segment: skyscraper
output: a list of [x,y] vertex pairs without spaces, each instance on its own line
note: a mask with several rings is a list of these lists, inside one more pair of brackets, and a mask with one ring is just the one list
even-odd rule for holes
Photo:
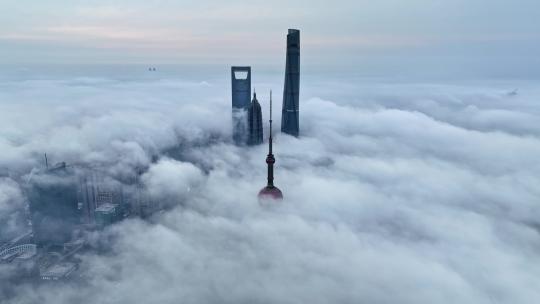
[[96,208],[97,208],[104,204],[113,204],[118,206],[117,210],[121,213],[125,211],[129,212],[129,208],[126,201],[124,199],[124,193],[122,184],[110,179],[106,179],[106,176],[101,171],[86,167],[78,166],[77,168],[79,179],[78,195],[79,207],[81,214],[81,223],[90,225],[95,223],[96,217]]
[[288,134],[298,137],[299,135],[299,93],[300,71],[300,31],[295,29],[290,29],[289,28],[287,38],[286,65],[282,112],[281,131]]
[[233,137],[234,142],[239,145],[243,145],[248,141],[247,120],[248,110],[250,106],[251,84],[251,67],[244,67],[232,66],[231,71],[232,106]]
[[29,184],[30,188],[29,195],[31,218],[35,241],[39,245],[50,245],[48,244],[61,245],[70,240],[76,225],[80,224],[80,213],[78,209],[77,186],[77,178],[73,169],[68,167],[62,162],[51,168],[39,173],[34,174]]
[[267,166],[267,186],[262,189],[258,194],[259,200],[263,203],[267,201],[277,200],[281,200],[283,197],[281,190],[275,186],[273,182],[274,178],[273,173],[273,168],[275,160],[272,150],[272,92],[270,92],[270,112],[269,127],[270,125],[269,132],[269,152],[266,159]]
[[263,133],[262,118],[262,114],[261,107],[256,97],[256,93],[254,93],[253,98],[248,113],[248,130],[249,135],[248,144],[251,145],[257,145],[263,143]]

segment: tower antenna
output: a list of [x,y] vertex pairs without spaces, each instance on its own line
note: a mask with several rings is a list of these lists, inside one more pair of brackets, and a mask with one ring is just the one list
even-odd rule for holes
[[270,90],[270,101],[269,126],[269,153],[271,156],[272,152],[272,90]]

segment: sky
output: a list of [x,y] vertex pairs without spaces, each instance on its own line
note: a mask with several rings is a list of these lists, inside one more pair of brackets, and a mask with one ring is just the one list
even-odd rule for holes
[[429,0],[335,1],[331,3],[327,1],[174,1],[168,0],[62,1],[2,0],[0,12],[0,64],[56,63],[189,64],[242,64],[272,66],[283,63],[284,37],[288,28],[299,28],[302,32],[303,62],[312,67],[317,66],[323,69],[349,69],[372,73],[401,73],[411,70],[434,74],[449,73],[499,77],[522,77],[537,76],[540,65],[537,55],[540,50],[540,28],[538,24],[539,2],[532,0],[519,0],[510,4],[502,0],[461,0],[453,1]]

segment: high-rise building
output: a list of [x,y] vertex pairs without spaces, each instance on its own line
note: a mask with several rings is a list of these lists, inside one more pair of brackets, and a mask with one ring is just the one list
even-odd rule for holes
[[81,212],[81,223],[91,225],[95,223],[96,217],[95,209],[104,204],[114,204],[118,205],[118,210],[125,211],[129,209],[124,199],[124,192],[121,184],[116,181],[109,179],[107,179],[103,172],[89,168],[78,168],[80,171],[78,198],[79,198],[79,208]]
[[106,203],[103,204],[95,210],[96,216],[96,222],[98,226],[103,227],[114,223],[122,219],[121,212],[117,204]]
[[94,211],[97,206],[96,203],[96,190],[94,182],[94,176],[91,174],[80,176],[79,183],[78,206],[81,211],[82,221],[85,224],[93,224],[95,217]]
[[283,98],[281,130],[283,132],[298,137],[299,135],[299,94],[300,72],[300,31],[295,29],[289,29],[287,37],[286,65]]
[[261,107],[256,97],[256,93],[254,93],[248,113],[248,131],[249,135],[248,144],[251,145],[257,145],[263,143],[263,135],[262,116],[262,112]]
[[61,245],[71,239],[73,231],[80,222],[80,214],[78,206],[78,199],[77,195],[78,181],[74,170],[62,162],[51,168],[33,175],[30,181],[29,198],[32,227],[36,244],[40,245]]
[[272,94],[270,91],[270,108],[269,131],[269,152],[266,159],[267,167],[267,185],[259,192],[258,196],[261,203],[265,203],[269,201],[277,200],[281,200],[283,197],[281,190],[274,185],[273,181],[274,179],[273,172],[275,160],[272,150]]
[[248,132],[247,128],[248,122],[247,120],[248,110],[250,106],[251,84],[251,67],[247,67],[232,66],[231,71],[232,106],[233,137],[234,142],[239,145],[245,145],[248,139]]

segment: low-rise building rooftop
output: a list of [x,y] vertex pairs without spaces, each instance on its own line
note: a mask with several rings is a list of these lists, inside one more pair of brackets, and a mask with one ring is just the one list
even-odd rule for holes
[[54,264],[46,269],[45,271],[40,274],[41,279],[44,280],[53,280],[53,281],[65,279],[69,277],[76,269],[76,267],[77,267],[75,263],[68,262],[64,262],[62,263]]

